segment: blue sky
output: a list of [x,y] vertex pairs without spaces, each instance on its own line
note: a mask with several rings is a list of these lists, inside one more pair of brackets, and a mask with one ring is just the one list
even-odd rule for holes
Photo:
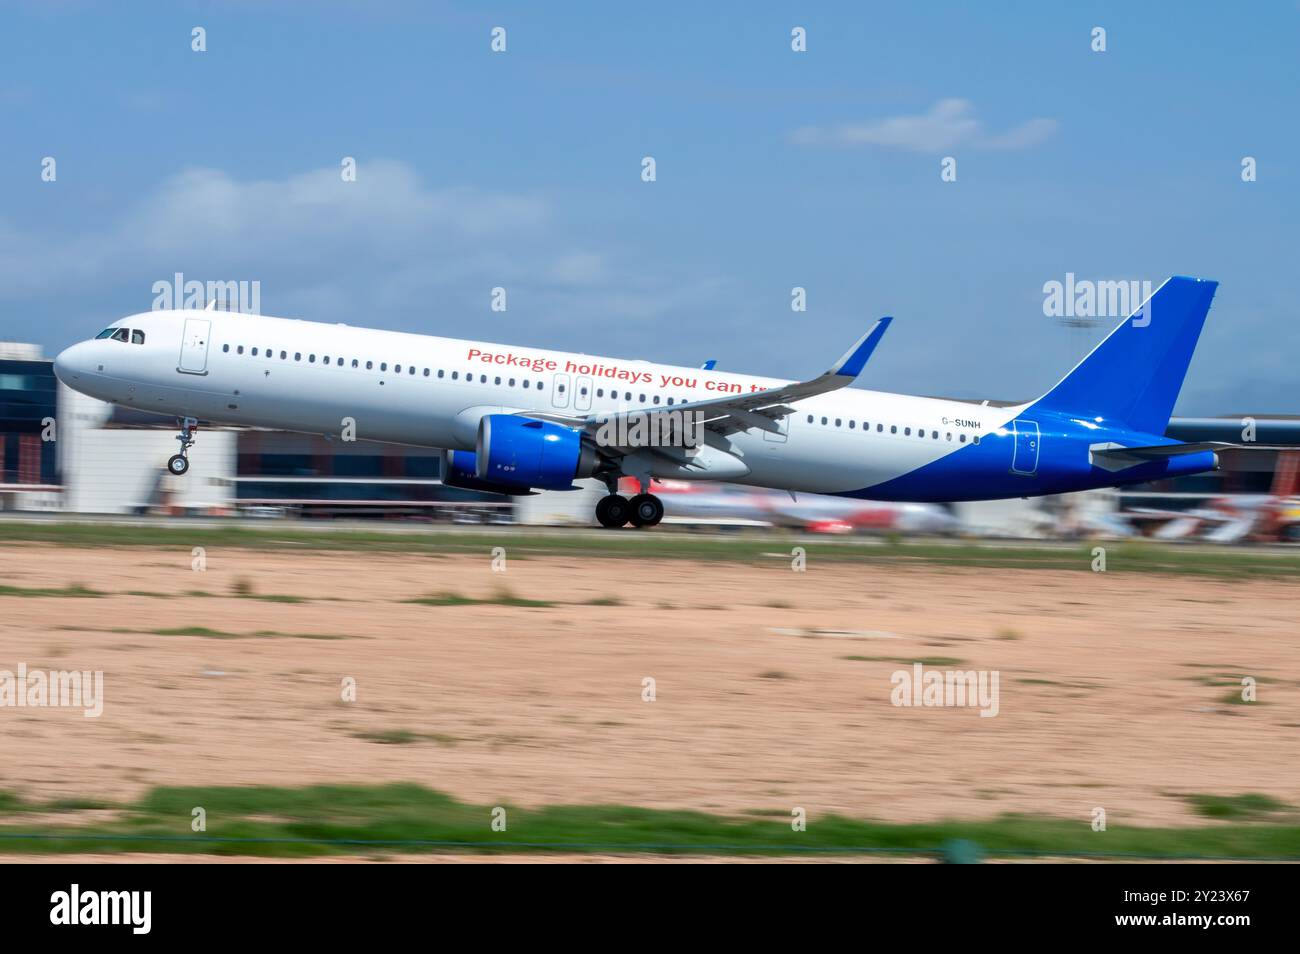
[[[264,313],[693,364],[716,357],[722,368],[791,377],[817,374],[880,314],[898,318],[863,379],[866,386],[916,393],[1015,399],[1041,394],[1096,340],[1098,332],[1067,328],[1043,314],[1043,283],[1066,278],[1156,281],[1177,272],[1223,282],[1178,407],[1181,413],[1299,413],[1300,318],[1290,289],[1300,243],[1300,136],[1295,54],[1300,38],[1300,4],[764,3],[617,5],[606,3],[107,3],[18,0],[0,14],[0,338],[38,341],[53,352],[118,316],[150,307],[153,283],[183,271],[187,278],[260,281]],[[1242,157],[1256,157],[1259,181],[1241,182]],[[489,310],[492,287],[507,288],[507,312]],[[957,158],[957,182],[940,181],[942,157]],[[790,50],[792,27],[806,27],[808,52]],[[808,311],[790,311],[794,285],[807,288]],[[490,52],[492,27],[506,28],[507,52]],[[192,27],[207,29],[207,53],[190,50]],[[338,176],[343,156],[357,158],[357,182]],[[641,181],[641,158],[656,158],[657,182]],[[56,158],[57,181],[40,181],[44,156]],[[1091,51],[1094,26],[1106,28],[1107,52]]]

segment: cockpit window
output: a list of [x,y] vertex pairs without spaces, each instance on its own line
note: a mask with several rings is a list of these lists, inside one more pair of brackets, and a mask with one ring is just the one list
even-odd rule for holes
[[126,328],[119,328],[114,331],[111,337],[112,340],[124,342],[128,342],[129,338],[129,330]]
[[144,331],[135,328],[131,333],[131,342],[134,344],[143,344],[145,341],[145,335]]
[[114,332],[118,330],[116,326],[111,326],[96,335],[96,340],[108,338],[112,336]]

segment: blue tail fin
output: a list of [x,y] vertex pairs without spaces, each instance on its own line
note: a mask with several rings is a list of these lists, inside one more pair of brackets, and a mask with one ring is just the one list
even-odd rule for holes
[[1090,418],[1101,417],[1145,433],[1164,434],[1217,286],[1217,282],[1176,276],[1163,283],[1142,306],[1119,325],[1061,381],[1035,404],[1053,410]]

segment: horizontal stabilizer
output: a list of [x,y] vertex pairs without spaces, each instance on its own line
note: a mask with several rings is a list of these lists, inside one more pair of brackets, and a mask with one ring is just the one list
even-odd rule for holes
[[1202,442],[1176,443],[1131,447],[1111,442],[1089,445],[1090,460],[1093,465],[1111,471],[1123,469],[1143,463],[1204,452],[1241,451],[1278,451],[1290,449],[1286,447],[1254,444],[1237,444],[1211,441]]

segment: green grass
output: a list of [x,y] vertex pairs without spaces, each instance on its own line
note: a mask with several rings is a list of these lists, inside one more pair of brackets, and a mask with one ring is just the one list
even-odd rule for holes
[[432,741],[444,746],[454,746],[459,740],[451,736],[441,733],[419,733],[404,729],[393,729],[391,730],[367,731],[355,733],[355,737],[363,740],[380,744],[401,745],[412,744],[424,741]]
[[146,630],[114,630],[114,632],[129,632],[147,635],[172,636],[191,636],[218,639],[281,638],[294,638],[318,640],[338,640],[354,638],[346,635],[336,634],[302,633],[290,633],[268,630],[264,630],[251,633],[239,633],[216,630],[202,626],[187,626],[181,627]]
[[553,601],[530,599],[518,596],[507,588],[502,587],[485,597],[470,597],[456,592],[446,592],[403,600],[404,603],[434,606],[497,605],[546,608],[556,605]]
[[403,600],[404,603],[434,606],[452,606],[475,605],[480,600],[452,592],[443,593]]
[[240,634],[216,630],[202,626],[186,626],[181,627],[153,629],[145,632],[152,635],[169,636],[192,636],[217,639],[234,639],[245,638]]
[[[495,528],[473,531],[414,528],[409,531],[305,528],[295,524],[186,526],[0,521],[0,543],[42,543],[89,547],[142,546],[176,548],[186,559],[193,546],[263,549],[367,551],[440,555],[471,553],[486,557],[494,545],[508,544],[512,558],[552,554],[641,559],[690,559],[753,563],[775,566],[788,565],[790,547],[797,544],[806,550],[810,571],[820,562],[888,564],[934,563],[943,565],[1022,569],[1057,569],[1091,573],[1091,544],[1020,544],[922,540],[913,542],[875,537],[854,537],[825,540],[790,534],[700,535],[661,529],[652,532],[622,533],[576,530],[542,532],[521,528]],[[1173,545],[1134,541],[1108,544],[1108,572],[1158,572],[1243,578],[1300,576],[1300,550],[1293,552],[1244,548]]]
[[1290,806],[1270,796],[1258,793],[1246,793],[1233,796],[1220,796],[1200,794],[1188,796],[1187,799],[1197,813],[1205,817],[1226,820],[1263,820],[1279,814],[1289,814],[1293,812]]
[[110,594],[92,589],[80,584],[73,584],[66,587],[23,587],[8,585],[0,585],[0,596],[32,597],[79,597],[90,598],[106,596]]
[[[787,809],[768,806],[735,816],[612,805],[507,808],[507,831],[491,831],[492,804],[470,805],[414,784],[367,786],[156,788],[133,804],[117,806],[117,818],[75,823],[75,810],[60,813],[61,821],[23,827],[24,814],[49,810],[48,806],[0,795],[0,842],[6,851],[58,854],[78,852],[173,852],[290,857],[365,854],[379,849],[409,852],[605,852],[675,854],[789,854],[799,852],[928,854],[955,840],[973,841],[989,856],[1131,855],[1151,858],[1220,857],[1259,858],[1300,858],[1300,825],[1235,823],[1192,828],[1134,828],[1112,825],[1106,833],[1094,833],[1085,820],[1005,816],[983,821],[892,824],[834,816],[812,816],[805,832],[792,832]],[[205,808],[209,830],[199,834],[190,831],[192,808]]]

